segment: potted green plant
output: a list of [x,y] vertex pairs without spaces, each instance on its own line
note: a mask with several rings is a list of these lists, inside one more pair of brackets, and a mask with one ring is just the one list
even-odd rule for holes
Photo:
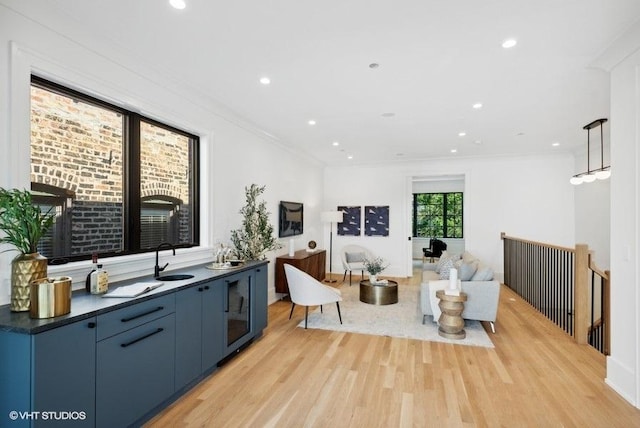
[[52,226],[55,219],[55,215],[50,208],[45,214],[33,204],[31,192],[27,190],[9,189],[0,188],[0,230],[5,234],[0,239],[0,243],[8,243],[21,253],[12,262],[11,297],[10,309],[15,312],[28,311],[30,306],[30,291],[29,284],[32,280],[47,277],[47,259],[38,253],[37,247],[39,242]]
[[365,259],[363,263],[365,268],[369,275],[369,280],[371,284],[377,284],[377,275],[387,268],[389,264],[385,262],[383,258],[379,257],[375,257],[370,259]]
[[243,216],[242,227],[231,232],[231,241],[235,248],[235,251],[239,259],[250,260],[260,260],[265,258],[264,252],[277,249],[282,247],[273,235],[274,228],[269,220],[269,213],[266,208],[266,201],[258,201],[258,197],[264,192],[266,186],[259,186],[252,183],[250,187],[245,187],[246,205],[239,211]]

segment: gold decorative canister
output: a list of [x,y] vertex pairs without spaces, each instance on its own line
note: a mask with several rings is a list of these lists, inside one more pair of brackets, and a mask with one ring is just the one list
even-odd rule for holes
[[72,281],[70,277],[61,277],[57,278],[42,278],[31,281],[30,286],[30,318],[50,318],[70,313],[71,307],[71,299]]

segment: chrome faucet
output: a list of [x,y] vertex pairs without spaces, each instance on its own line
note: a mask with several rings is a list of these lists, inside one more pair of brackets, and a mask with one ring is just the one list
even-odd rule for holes
[[173,250],[173,256],[175,256],[175,247],[170,243],[165,242],[158,245],[156,249],[155,261],[154,272],[154,278],[158,278],[160,276],[160,272],[164,271],[169,264],[170,263],[167,263],[162,267],[159,266],[159,252],[163,247],[167,247]]

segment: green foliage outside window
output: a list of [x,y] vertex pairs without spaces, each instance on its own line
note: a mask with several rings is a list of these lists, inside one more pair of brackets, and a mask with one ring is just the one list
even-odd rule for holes
[[414,194],[413,213],[413,237],[438,238],[463,238],[463,192],[454,192],[452,193],[426,193]]

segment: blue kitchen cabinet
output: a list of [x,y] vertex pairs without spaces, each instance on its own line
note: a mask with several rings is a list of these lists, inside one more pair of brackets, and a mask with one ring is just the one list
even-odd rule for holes
[[180,390],[196,379],[203,373],[216,366],[223,356],[223,296],[223,287],[214,280],[176,292],[176,390]]
[[268,272],[267,265],[265,265],[254,269],[255,281],[255,299],[253,307],[254,313],[253,319],[254,321],[254,330],[253,332],[255,336],[261,336],[264,329],[267,325],[268,319]]
[[211,372],[227,358],[238,352],[262,334],[267,324],[267,262],[250,265],[226,272],[205,272],[210,278],[170,289],[166,284],[166,292],[130,300],[104,299],[78,291],[74,296],[75,313],[52,320],[29,319],[29,313],[11,313],[7,305],[0,308],[0,427],[120,427],[141,425]]
[[32,336],[34,355],[32,371],[33,387],[33,409],[42,412],[33,426],[50,428],[74,426],[83,427],[93,427],[95,418],[95,375],[96,339],[95,318],[70,324]]
[[3,363],[0,369],[0,426],[23,427],[65,427],[71,425],[81,427],[93,427],[95,414],[95,345],[96,341],[95,316],[32,335],[8,332],[0,336],[0,353],[3,357]]
[[224,290],[219,281],[214,281],[205,285],[202,300],[202,371],[205,372],[215,367],[224,355],[224,314],[223,310],[224,296]]
[[[96,356],[96,427],[124,427],[135,423],[172,396],[175,390],[174,378],[175,356],[175,298],[173,294],[114,311],[98,317],[98,338]],[[116,324],[120,329],[113,328]]]

